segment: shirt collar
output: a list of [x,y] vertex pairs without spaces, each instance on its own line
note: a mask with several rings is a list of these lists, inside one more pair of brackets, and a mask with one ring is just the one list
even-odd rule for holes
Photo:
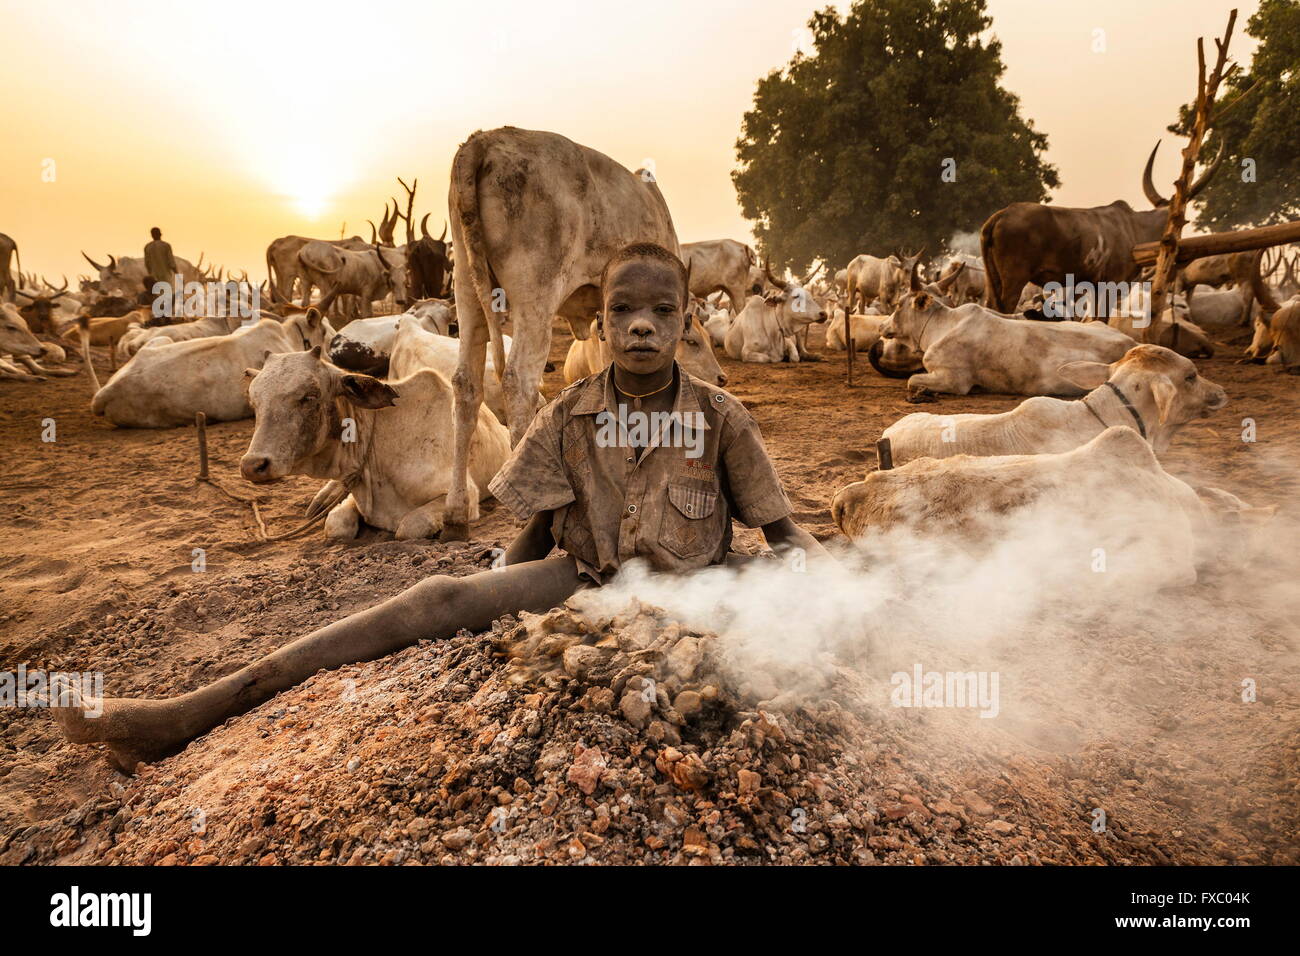
[[[613,368],[612,364],[588,379],[581,394],[573,406],[571,414],[578,415],[596,414],[603,411],[612,412],[616,405],[612,380]],[[707,431],[710,427],[700,405],[696,390],[691,383],[689,374],[674,359],[674,369],[677,383],[673,409],[679,421],[689,427],[697,427]]]

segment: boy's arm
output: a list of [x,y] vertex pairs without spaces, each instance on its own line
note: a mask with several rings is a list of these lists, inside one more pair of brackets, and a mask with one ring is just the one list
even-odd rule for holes
[[762,526],[762,531],[767,544],[777,555],[782,555],[790,549],[801,548],[810,560],[831,559],[831,555],[819,541],[788,516]]
[[551,532],[553,511],[540,511],[533,515],[506,550],[504,562],[507,566],[545,558],[556,544]]

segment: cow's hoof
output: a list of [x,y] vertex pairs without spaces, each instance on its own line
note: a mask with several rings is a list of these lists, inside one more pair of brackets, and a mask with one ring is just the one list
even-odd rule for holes
[[937,403],[938,399],[936,395],[928,391],[922,391],[918,392],[910,392],[907,397],[906,401],[913,404],[932,403]]
[[469,540],[469,528],[467,523],[455,522],[444,520],[444,525],[438,539],[443,542],[465,542]]

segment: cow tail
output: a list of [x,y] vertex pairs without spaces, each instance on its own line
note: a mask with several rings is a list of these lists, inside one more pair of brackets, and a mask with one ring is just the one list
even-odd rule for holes
[[[487,247],[478,200],[478,180],[483,161],[483,145],[486,137],[475,134],[461,146],[454,157],[451,175],[450,214],[461,229],[462,239],[458,249],[458,256],[463,255],[465,265],[487,326],[492,347],[495,375],[500,383],[506,366],[500,314],[492,310],[493,291],[497,286],[487,255]],[[505,303],[508,316],[509,303],[507,296]],[[462,335],[465,327],[461,318]]]
[[[18,286],[21,282],[22,273],[21,268],[21,259],[18,244],[14,243],[14,254],[17,274],[19,278],[17,283],[14,284],[13,289],[16,293]],[[12,280],[10,276],[6,274],[0,284],[0,288],[7,287]],[[16,295],[11,297],[11,301],[16,301]]]
[[1002,312],[1001,297],[1002,293],[1000,276],[997,265],[994,235],[994,230],[1001,216],[1001,210],[990,216],[981,227],[981,253],[985,267],[986,281],[984,296],[984,306]]

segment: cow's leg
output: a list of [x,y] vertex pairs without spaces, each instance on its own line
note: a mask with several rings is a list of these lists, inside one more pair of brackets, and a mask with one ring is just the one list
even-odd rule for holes
[[[455,281],[459,289],[470,290],[469,294],[457,297],[457,314],[460,337],[458,366],[453,378],[453,428],[454,444],[450,486],[443,518],[442,540],[468,540],[469,521],[468,469],[470,444],[477,426],[478,412],[484,397],[483,379],[488,339],[488,331],[481,301],[473,293],[473,284],[467,272]],[[464,269],[458,256],[456,270]]]
[[969,393],[973,384],[969,375],[955,370],[935,369],[911,376],[908,380],[908,400],[913,402],[931,400],[936,393],[964,395]]
[[[398,540],[433,538],[437,537],[443,528],[447,500],[447,496],[441,495],[407,513],[398,524],[395,535]],[[468,482],[469,508],[468,517],[471,522],[479,518],[479,502],[482,492],[471,478]]]
[[129,772],[139,762],[157,759],[182,748],[186,743],[231,717],[242,714],[320,671],[378,658],[421,641],[446,639],[463,628],[473,631],[485,630],[496,617],[525,610],[539,613],[562,603],[581,583],[573,559],[563,556],[515,565],[462,577],[432,576],[381,603],[300,638],[221,679],[182,696],[160,700],[107,698],[101,701],[84,700],[75,690],[50,710],[70,742],[108,744],[116,764]]
[[517,445],[527,430],[537,409],[537,398],[551,340],[552,318],[560,304],[558,296],[543,291],[541,295],[534,293],[523,299],[511,299],[510,304],[511,325],[514,331],[511,350],[507,358],[502,384],[512,445]]
[[327,537],[334,540],[349,541],[355,539],[358,533],[361,522],[361,514],[353,496],[349,494],[346,499],[331,510],[325,521],[324,529]]

